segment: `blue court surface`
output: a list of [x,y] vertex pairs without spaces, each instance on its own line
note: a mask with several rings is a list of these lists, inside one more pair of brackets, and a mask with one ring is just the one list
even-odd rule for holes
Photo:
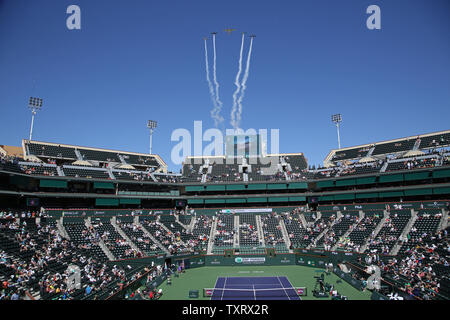
[[217,280],[211,296],[211,300],[301,300],[297,293],[296,289],[292,286],[289,280],[284,275],[279,277],[219,277]]

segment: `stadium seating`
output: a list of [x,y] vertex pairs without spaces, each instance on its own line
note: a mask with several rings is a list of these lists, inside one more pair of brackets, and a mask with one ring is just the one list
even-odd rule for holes
[[411,214],[410,210],[390,210],[389,217],[379,232],[377,236],[373,239],[371,238],[369,242],[369,251],[379,253],[385,254],[389,254],[391,250],[396,243],[410,219],[411,218]]
[[111,223],[108,218],[104,219],[96,218],[91,222],[94,229],[117,260],[122,259],[132,258],[137,256],[137,252],[133,250],[124,238],[119,234]]
[[261,244],[259,242],[256,221],[256,216],[253,214],[241,214],[239,217],[240,221],[239,232],[239,244],[241,249],[245,247],[257,247]]
[[98,169],[99,170],[94,169],[90,169],[83,167],[78,167],[72,166],[68,167],[64,166],[63,169],[65,175],[68,176],[78,177],[89,178],[110,179],[110,177],[107,171],[106,170]]
[[384,213],[381,211],[365,211],[365,216],[350,233],[348,237],[349,237],[349,241],[344,244],[344,250],[349,251],[354,251],[359,252],[359,250],[378,225],[383,217]]
[[320,238],[316,243],[316,247],[324,247],[329,250],[336,244],[340,241],[346,240],[342,238],[352,225],[358,221],[359,216],[359,212],[342,212],[342,216],[336,220],[336,221],[328,230],[325,235]]
[[283,217],[276,215],[269,214],[265,215],[261,215],[261,220],[265,246],[267,248],[275,248],[277,252],[283,253],[288,252],[284,238],[281,229],[280,221]]
[[69,236],[72,243],[85,254],[94,258],[99,261],[104,262],[109,260],[104,252],[98,244],[99,240],[99,237],[91,232],[86,226],[84,220],[78,220],[76,221],[64,221],[63,225]]
[[58,176],[58,173],[55,165],[51,166],[52,165],[48,165],[29,163],[20,163],[20,168],[24,173],[29,174],[37,175],[52,176]]
[[78,159],[75,153],[75,149],[56,145],[46,144],[39,144],[32,142],[26,142],[25,144],[29,151],[29,155],[34,155],[39,157],[52,158],[59,158],[74,159]]
[[203,249],[207,248],[210,237],[211,229],[213,221],[212,217],[204,215],[201,215],[196,217],[195,223],[192,232],[193,236],[198,240],[197,248],[203,248]]
[[135,224],[132,220],[130,221],[125,221],[124,222],[125,218],[118,218],[116,223],[124,232],[127,236],[144,254],[149,256],[158,254],[162,252],[158,245],[154,243],[148,235],[142,230],[140,225]]
[[217,214],[217,222],[216,233],[214,239],[214,253],[222,253],[224,249],[233,248],[234,226],[234,216],[230,214]]
[[407,251],[411,250],[412,247],[419,245],[425,242],[430,244],[431,238],[438,230],[437,229],[441,220],[442,215],[442,211],[439,209],[420,209],[417,214],[417,218],[414,223],[410,231],[407,236],[409,238],[404,242],[399,250],[398,255],[402,255]]

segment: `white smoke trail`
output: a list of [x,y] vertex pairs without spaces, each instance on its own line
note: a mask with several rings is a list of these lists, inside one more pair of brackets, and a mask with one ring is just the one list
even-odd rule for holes
[[236,122],[235,120],[236,125],[235,128],[239,128],[240,123],[242,116],[242,101],[245,93],[246,85],[247,80],[249,75],[250,60],[252,49],[253,38],[252,36],[250,43],[249,53],[248,54],[246,67],[245,74],[244,74],[241,86],[242,86],[239,99],[238,100],[238,104],[239,106],[238,111],[236,117]]
[[231,124],[236,130],[236,123],[235,116],[237,109],[237,96],[241,88],[239,80],[242,70],[242,61],[243,53],[244,39],[245,37],[243,32],[242,36],[241,47],[240,51],[239,66],[237,76],[236,74],[235,84],[237,88],[233,94],[233,104],[231,114]]
[[214,120],[216,128],[224,119],[220,116],[220,112],[222,108],[223,103],[220,101],[219,94],[219,84],[217,80],[216,71],[216,53],[215,38],[215,34],[213,34],[213,47],[214,53],[213,74],[213,78],[215,85],[215,95],[216,103],[214,108],[211,112],[211,116]]
[[[213,111],[217,109],[218,108],[215,96],[213,85],[210,79],[209,70],[208,56],[207,43],[205,38],[204,42],[205,50],[205,57],[206,73],[206,77],[208,84],[210,95],[212,101],[214,106]],[[211,111],[211,116],[212,116],[215,122],[215,123],[217,127],[217,121],[214,117],[212,112]]]

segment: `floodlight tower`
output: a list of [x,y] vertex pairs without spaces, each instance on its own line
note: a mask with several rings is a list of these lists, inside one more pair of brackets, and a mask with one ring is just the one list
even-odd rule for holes
[[339,150],[341,148],[340,137],[340,124],[342,121],[342,115],[340,114],[333,114],[331,118],[333,123],[335,123],[337,127],[338,145]]
[[157,121],[152,120],[148,120],[147,124],[147,128],[151,129],[150,130],[150,139],[149,150],[149,154],[152,154],[152,135],[154,130],[157,126]]
[[31,110],[32,112],[32,118],[30,132],[29,140],[32,140],[32,135],[34,122],[34,118],[38,110],[40,110],[42,107],[43,100],[39,98],[34,97],[30,97],[28,106]]

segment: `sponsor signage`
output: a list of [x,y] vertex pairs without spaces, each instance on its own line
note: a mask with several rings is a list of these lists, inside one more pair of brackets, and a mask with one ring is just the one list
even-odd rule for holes
[[264,213],[268,213],[272,212],[272,208],[250,208],[246,209],[223,209],[219,212],[224,213]]
[[214,260],[209,263],[212,264],[221,264],[219,263],[221,262],[216,259],[214,259]]
[[213,295],[213,289],[205,289],[205,295],[208,296],[208,297]]
[[235,259],[235,263],[242,264],[256,264],[265,263],[265,257],[254,257],[246,258],[238,257],[236,258]]
[[432,203],[426,203],[425,206],[428,207],[445,207],[445,203],[443,202],[434,202]]
[[303,296],[306,295],[306,288],[304,287],[299,287],[301,288],[296,288],[297,293],[299,296]]
[[[62,214],[64,216],[76,216],[81,215],[81,213],[77,211],[63,211]],[[83,215],[86,215],[85,211],[84,213],[83,211]]]

